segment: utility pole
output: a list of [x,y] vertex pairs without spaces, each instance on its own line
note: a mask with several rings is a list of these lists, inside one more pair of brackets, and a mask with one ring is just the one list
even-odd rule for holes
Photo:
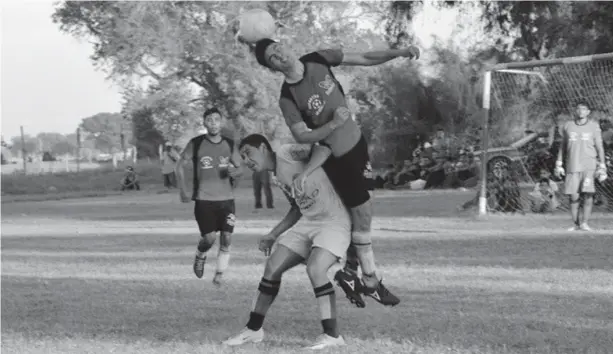
[[77,174],[80,170],[80,158],[81,146],[80,127],[78,127],[76,133],[77,144],[76,159],[76,166]]
[[25,142],[24,131],[23,126],[20,126],[21,140],[22,149],[23,167],[24,175],[27,174],[27,155],[26,151]]

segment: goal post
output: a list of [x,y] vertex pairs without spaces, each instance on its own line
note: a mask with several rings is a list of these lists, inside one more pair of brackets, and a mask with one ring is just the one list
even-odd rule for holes
[[[542,212],[534,209],[539,195],[545,195],[545,187],[542,194],[537,193],[535,187],[540,178],[551,174],[560,143],[558,127],[573,117],[575,106],[580,101],[589,104],[591,112],[590,117],[600,123],[602,128],[611,130],[605,137],[613,136],[613,127],[606,124],[613,121],[613,52],[595,55],[497,64],[489,67],[483,74],[482,111],[482,132],[479,156],[481,161],[480,186],[478,208],[479,214],[483,215],[493,211],[510,212],[515,211]],[[598,183],[598,196],[604,205],[613,210],[613,162],[609,162],[609,179],[603,183]],[[510,186],[521,193],[506,194],[501,185]],[[567,207],[562,197],[555,200],[562,209]],[[605,147],[605,151],[613,153],[613,146]],[[564,183],[557,183],[561,188]]]

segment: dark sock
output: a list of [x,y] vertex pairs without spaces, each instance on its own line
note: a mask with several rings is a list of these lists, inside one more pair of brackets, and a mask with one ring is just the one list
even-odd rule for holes
[[265,316],[251,311],[249,320],[246,326],[247,328],[251,330],[256,331],[260,330],[262,328],[265,317]]

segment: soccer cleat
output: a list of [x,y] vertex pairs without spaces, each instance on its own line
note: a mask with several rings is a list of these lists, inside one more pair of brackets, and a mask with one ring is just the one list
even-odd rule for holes
[[198,278],[202,278],[203,276],[204,270],[204,266],[206,262],[206,255],[202,257],[200,257],[196,255],[194,261],[193,265],[193,269],[195,274]]
[[577,225],[575,225],[567,229],[567,231],[572,232],[572,231],[576,231],[580,230],[579,226]]
[[328,335],[324,333],[318,336],[314,342],[310,345],[307,346],[303,349],[316,350],[320,350],[326,348],[332,347],[341,346],[345,345],[345,342],[342,336],[336,338]]
[[245,344],[250,343],[259,343],[263,341],[264,337],[264,332],[262,328],[257,331],[255,331],[245,328],[238,334],[226,340],[221,344],[228,346],[236,346]]
[[399,298],[394,295],[383,285],[382,281],[379,281],[377,287],[372,289],[370,288],[364,287],[363,293],[368,296],[374,299],[380,303],[385,306],[396,306],[400,302]]
[[593,230],[587,223],[583,223],[579,226],[579,230],[584,231],[593,231]]
[[337,271],[334,278],[338,285],[345,293],[347,298],[351,303],[355,305],[359,308],[365,308],[365,303],[360,293],[361,291],[361,282],[357,275],[347,272],[343,268],[342,270]]
[[217,272],[214,277],[213,280],[213,284],[217,286],[221,286],[222,283],[223,273],[219,272]]

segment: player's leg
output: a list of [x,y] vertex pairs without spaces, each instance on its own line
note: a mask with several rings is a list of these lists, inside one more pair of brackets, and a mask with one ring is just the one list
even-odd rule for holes
[[589,219],[590,219],[594,202],[594,195],[596,191],[595,186],[595,182],[594,177],[595,171],[587,171],[582,174],[582,181],[581,190],[583,202],[583,213],[581,221],[579,228],[584,231],[590,231],[592,230],[589,224]]
[[286,271],[303,262],[305,258],[284,245],[279,244],[275,250],[267,260],[264,273],[259,285],[257,294],[252,307],[246,327],[238,334],[226,340],[223,344],[231,346],[240,345],[246,343],[254,343],[261,342],[264,336],[262,328],[265,317],[270,307],[274,301],[280,289],[282,274]]
[[216,215],[214,207],[210,201],[195,200],[194,213],[200,232],[201,236],[197,246],[197,249],[193,265],[193,271],[198,278],[202,278],[207,257],[207,253],[215,243],[217,230]]
[[235,204],[234,200],[228,200],[226,201],[219,202],[218,217],[218,222],[221,226],[219,247],[216,268],[216,272],[213,281],[214,285],[221,285],[222,278],[229,265],[230,257],[230,253],[231,237],[233,232],[236,219],[235,216]]
[[[363,136],[356,146],[344,156],[334,159],[338,170],[331,179],[337,191],[343,200],[350,213],[352,226],[351,241],[362,269],[362,276],[363,287],[351,289],[351,278],[358,278],[350,272],[351,264],[341,271],[337,272],[335,278],[348,297],[355,298],[354,292],[362,290],[364,294],[372,297],[380,303],[393,306],[399,303],[399,299],[391,293],[382,283],[377,274],[375,259],[372,244],[371,229],[373,210],[370,192],[374,189],[371,181],[372,173],[369,162],[368,147]],[[356,303],[360,308],[361,304]]]
[[262,186],[261,173],[257,171],[254,171],[252,175],[253,182],[253,186],[255,202],[255,208],[258,209],[262,208]]
[[268,171],[263,171],[262,174],[263,174],[262,179],[262,183],[266,200],[266,205],[268,209],[272,209],[274,208],[274,204],[272,192],[271,181],[270,172]]
[[581,203],[580,197],[581,177],[579,173],[568,172],[566,175],[565,180],[564,192],[569,198],[571,217],[573,222],[573,226],[568,230],[571,231],[578,230],[580,223],[579,217],[580,201]]
[[344,340],[340,335],[338,328],[336,309],[336,298],[334,288],[327,275],[329,269],[340,260],[348,248],[350,241],[350,227],[348,220],[338,227],[333,226],[334,222],[329,223],[325,229],[314,230],[312,234],[313,246],[307,262],[306,269],[317,300],[323,332],[308,349],[322,349],[326,347],[344,345]]

